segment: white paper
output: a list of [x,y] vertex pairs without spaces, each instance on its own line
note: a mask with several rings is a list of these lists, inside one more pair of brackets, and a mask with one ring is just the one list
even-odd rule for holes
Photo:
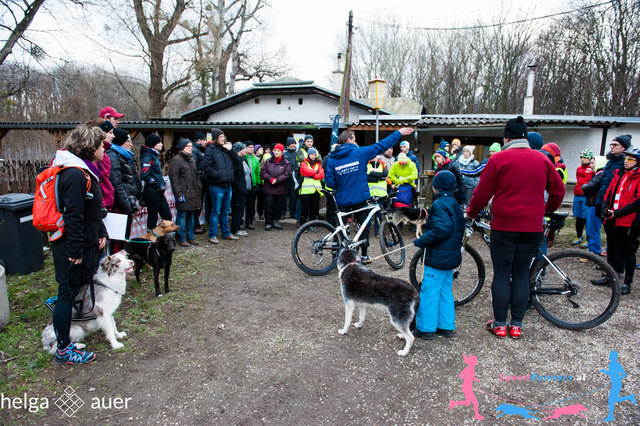
[[126,231],[127,219],[127,215],[123,214],[111,213],[107,213],[107,216],[102,220],[107,230],[110,240],[124,240]]

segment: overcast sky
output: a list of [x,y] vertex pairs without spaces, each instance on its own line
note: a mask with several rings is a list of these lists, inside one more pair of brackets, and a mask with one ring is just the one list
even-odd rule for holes
[[[282,58],[292,69],[291,76],[306,80],[313,80],[321,86],[330,87],[331,73],[336,67],[336,57],[341,41],[345,43],[349,10],[353,10],[355,31],[354,36],[358,36],[357,27],[369,23],[378,18],[391,15],[399,17],[408,27],[447,27],[473,25],[480,20],[489,23],[497,16],[506,16],[510,19],[530,18],[572,9],[571,2],[560,2],[555,0],[340,0],[269,0],[271,6],[263,10],[262,21],[269,36],[268,40],[274,47],[283,46],[287,55]],[[94,7],[90,9],[93,29],[89,31],[74,20],[74,14],[62,8],[54,9],[56,20],[44,13],[37,16],[30,29],[30,36],[42,44],[52,57],[70,59],[79,64],[99,63],[106,68],[110,67],[101,54],[101,48],[93,43],[101,37],[101,28],[109,22],[109,14]],[[118,43],[113,40],[108,43],[117,49]],[[121,57],[117,60],[124,64],[126,59]]]

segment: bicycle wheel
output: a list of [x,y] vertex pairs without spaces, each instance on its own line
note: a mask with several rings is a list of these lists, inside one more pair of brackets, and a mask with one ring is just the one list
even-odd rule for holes
[[329,238],[331,234],[335,231],[335,227],[328,223],[320,220],[316,220],[305,223],[298,229],[292,241],[291,250],[292,256],[295,263],[301,270],[310,275],[319,276],[328,274],[337,265],[337,255],[341,245],[342,237],[337,233],[333,238]]
[[[620,297],[620,284],[612,267],[603,259],[599,256],[589,252],[578,250],[565,250],[548,255],[550,264],[544,258],[537,261],[531,271],[530,277],[531,289],[531,299],[539,314],[558,327],[575,330],[581,330],[591,328],[601,324],[611,317],[618,305]],[[592,284],[590,280],[601,278],[603,274],[607,276],[613,284],[609,286],[597,286]]]
[[400,231],[396,225],[392,222],[384,220],[380,226],[379,233],[379,240],[382,252],[387,263],[394,269],[400,269],[404,265],[405,257],[405,248],[394,253],[389,253],[400,248],[405,246]]
[[[462,261],[459,267],[454,270],[453,277],[453,284],[454,306],[460,306],[469,302],[475,298],[482,288],[484,284],[486,273],[485,267],[482,259],[479,253],[472,247],[467,244],[462,252]],[[420,250],[412,257],[409,267],[410,282],[419,292],[424,272],[423,257],[424,250]]]

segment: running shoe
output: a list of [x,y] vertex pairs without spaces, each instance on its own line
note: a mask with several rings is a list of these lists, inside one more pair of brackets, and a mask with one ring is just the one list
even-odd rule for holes
[[519,339],[522,333],[522,327],[513,325],[510,324],[508,327],[509,335],[514,339]]
[[95,354],[92,352],[79,350],[75,348],[74,342],[71,342],[66,348],[61,350],[59,348],[56,352],[54,356],[54,361],[58,364],[64,365],[65,364],[83,364],[91,362],[95,359]]
[[486,323],[486,329],[492,334],[499,338],[505,338],[507,335],[507,327],[505,326],[500,326],[494,327],[493,324],[493,320],[491,320]]

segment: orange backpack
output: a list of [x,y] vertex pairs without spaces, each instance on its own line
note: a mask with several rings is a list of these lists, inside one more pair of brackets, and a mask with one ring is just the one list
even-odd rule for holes
[[[38,174],[36,180],[36,190],[33,207],[33,223],[34,227],[43,232],[52,232],[49,240],[54,241],[60,238],[64,232],[64,225],[63,212],[60,212],[58,196],[58,185],[59,177],[58,175],[61,171],[71,167],[57,166],[50,166]],[[78,167],[73,167],[82,170],[86,178],[86,188],[88,194],[91,186],[91,179],[87,172],[83,169]]]

